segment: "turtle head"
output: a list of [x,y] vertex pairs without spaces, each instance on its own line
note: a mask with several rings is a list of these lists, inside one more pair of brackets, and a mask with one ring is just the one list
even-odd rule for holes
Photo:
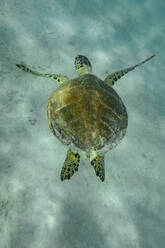
[[82,55],[77,55],[75,58],[75,67],[78,74],[80,76],[87,73],[91,73],[92,71],[92,67],[90,62],[87,57],[86,57]]

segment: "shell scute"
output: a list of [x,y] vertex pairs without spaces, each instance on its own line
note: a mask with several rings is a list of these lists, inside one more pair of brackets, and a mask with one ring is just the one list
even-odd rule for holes
[[47,107],[48,117],[53,132],[63,143],[72,144],[77,148],[84,151],[88,154],[92,149],[101,150],[106,145],[114,146],[114,143],[118,143],[120,139],[124,136],[127,125],[127,114],[126,109],[120,98],[114,90],[97,77],[91,74],[87,74],[74,79],[73,79],[62,85],[56,90],[53,93],[49,99]]

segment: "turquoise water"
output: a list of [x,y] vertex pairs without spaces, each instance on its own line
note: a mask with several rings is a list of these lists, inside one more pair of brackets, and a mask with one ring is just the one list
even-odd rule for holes
[[[165,93],[164,54],[165,27],[164,22],[165,4],[163,0],[157,0],[135,1],[131,0],[121,1],[103,1],[95,0],[91,1],[29,0],[0,0],[0,157],[0,248],[111,248],[163,248],[165,244],[165,201],[164,192],[165,182],[164,155],[165,133],[165,108],[164,97]],[[46,104],[51,93],[59,86],[55,80],[36,76],[19,70],[14,64],[22,63],[37,71],[45,73],[61,73],[73,79],[77,75],[74,66],[74,59],[77,54],[83,54],[89,58],[93,67],[93,73],[102,79],[111,73],[135,65],[153,54],[157,54],[153,59],[129,73],[116,82],[114,88],[124,102],[128,112],[128,127],[126,135],[120,144],[105,155],[105,182],[100,182],[88,160],[81,161],[79,171],[68,181],[61,182],[60,177],[61,169],[66,157],[67,147],[54,137],[48,127],[46,116]]]

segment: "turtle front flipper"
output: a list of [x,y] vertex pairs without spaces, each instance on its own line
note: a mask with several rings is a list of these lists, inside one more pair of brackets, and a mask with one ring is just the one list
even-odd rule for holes
[[104,181],[105,177],[104,162],[104,156],[98,155],[93,159],[91,160],[91,164],[94,168],[96,175],[97,176],[99,177],[101,181]]
[[79,165],[80,161],[80,157],[79,153],[73,153],[71,149],[68,149],[67,154],[67,156],[62,169],[61,172],[61,178],[62,182],[64,180],[69,180],[78,170]]
[[21,64],[16,64],[16,66],[26,72],[28,72],[34,75],[45,77],[54,79],[58,81],[59,83],[63,83],[69,80],[70,79],[66,76],[59,74],[47,74],[38,72],[30,69],[26,66]]
[[154,57],[156,55],[153,55],[143,61],[133,66],[126,69],[121,70],[113,73],[107,76],[104,80],[104,82],[111,86],[113,86],[117,80],[121,78],[123,76],[130,71],[134,70],[137,67],[145,63]]
[[91,64],[89,60],[86,56],[82,55],[77,55],[75,59],[75,67],[78,74],[80,76],[87,73],[91,73],[92,72],[92,68]]

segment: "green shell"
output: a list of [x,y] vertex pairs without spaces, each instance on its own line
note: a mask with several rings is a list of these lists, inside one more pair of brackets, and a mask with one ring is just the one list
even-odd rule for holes
[[128,122],[128,117],[126,109],[121,99],[114,89],[96,76],[92,74],[86,74],[73,79],[63,84],[53,92],[48,101],[47,108],[47,116],[50,128],[55,136],[63,143],[72,147],[77,151],[82,151],[89,157],[92,151],[97,151],[97,154],[103,154],[110,149],[117,145],[125,135]]

